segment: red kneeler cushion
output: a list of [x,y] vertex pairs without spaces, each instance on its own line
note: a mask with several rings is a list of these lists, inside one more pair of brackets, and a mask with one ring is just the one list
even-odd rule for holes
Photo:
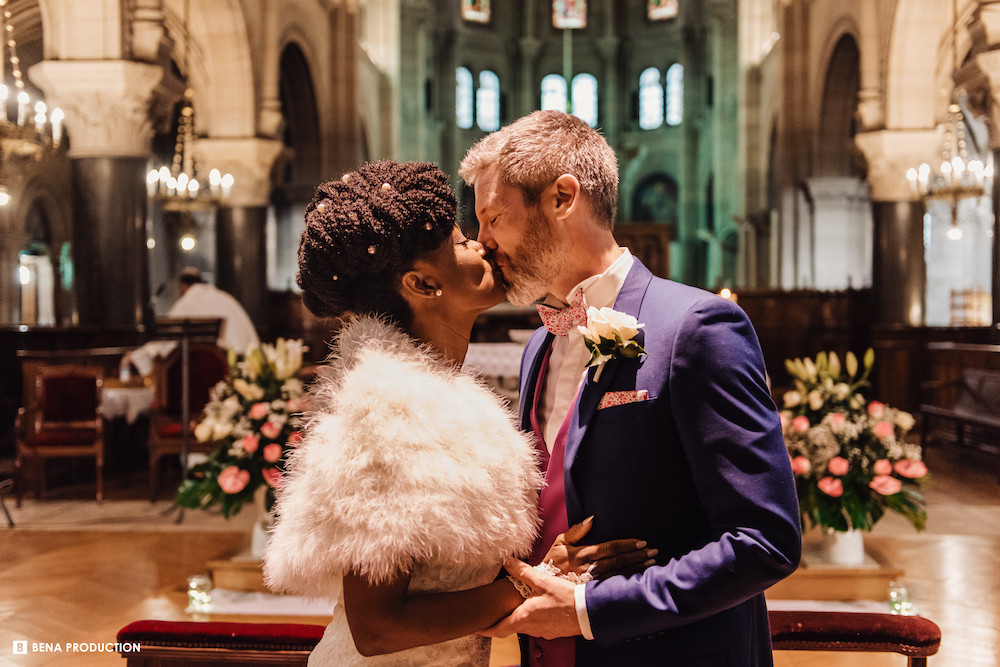
[[201,648],[300,650],[311,651],[320,640],[325,630],[325,626],[294,623],[258,623],[141,620],[130,623],[118,631],[117,642],[139,642],[143,645]]

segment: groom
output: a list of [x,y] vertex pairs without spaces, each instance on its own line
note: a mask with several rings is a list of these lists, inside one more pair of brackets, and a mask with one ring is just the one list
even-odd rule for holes
[[[527,344],[521,366],[520,425],[535,434],[546,471],[546,485],[541,494],[542,535],[528,564],[535,565],[555,536],[586,517],[595,516],[585,541],[593,543],[636,536],[647,540],[650,558],[644,571],[574,585],[563,579],[544,576],[518,560],[508,562],[508,572],[533,588],[535,594],[490,632],[499,636],[522,633],[522,665],[770,665],[772,658],[764,590],[796,569],[800,554],[799,518],[794,483],[777,413],[765,383],[765,370],[756,335],[741,308],[713,294],[656,277],[613,238],[617,194],[617,157],[601,135],[577,118],[560,112],[539,110],[484,138],[464,158],[459,173],[474,189],[480,241],[492,253],[513,305],[526,305],[544,298],[539,310],[545,324]],[[587,307],[612,309],[645,325],[633,339],[645,352],[631,359],[620,348],[609,362],[587,368],[592,356],[576,326],[587,325]]]

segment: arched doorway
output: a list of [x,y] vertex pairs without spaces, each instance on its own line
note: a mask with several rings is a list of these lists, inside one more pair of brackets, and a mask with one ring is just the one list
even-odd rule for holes
[[279,95],[284,124],[282,137],[284,151],[276,166],[276,183],[272,195],[272,213],[269,217],[267,226],[268,268],[268,286],[278,291],[295,290],[296,250],[303,227],[304,212],[316,186],[323,179],[321,143],[315,91],[309,64],[301,48],[296,43],[291,43],[283,50],[280,61]]

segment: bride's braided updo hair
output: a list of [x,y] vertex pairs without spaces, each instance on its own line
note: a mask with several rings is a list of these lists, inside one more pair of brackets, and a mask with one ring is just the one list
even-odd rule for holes
[[411,311],[399,291],[401,277],[423,255],[438,248],[451,234],[456,220],[456,200],[447,175],[430,163],[380,161],[367,164],[339,179],[328,181],[318,186],[305,214],[306,226],[299,245],[297,283],[302,290],[303,302],[312,313],[320,317],[344,316],[348,313],[372,313],[386,315],[403,327],[410,325]]

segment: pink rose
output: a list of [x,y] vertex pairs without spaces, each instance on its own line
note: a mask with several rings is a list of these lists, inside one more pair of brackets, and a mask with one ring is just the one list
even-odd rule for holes
[[299,413],[305,411],[307,408],[307,402],[300,398],[291,398],[286,403],[286,410],[291,413]]
[[893,467],[890,461],[886,459],[880,459],[875,462],[873,466],[873,470],[876,475],[887,475],[891,474]]
[[282,428],[272,421],[268,421],[260,426],[260,431],[263,436],[269,439],[276,439],[281,433]]
[[892,423],[885,421],[880,421],[874,425],[872,430],[875,436],[881,439],[886,439],[892,437],[894,434],[894,428]]
[[257,402],[251,406],[248,415],[250,419],[259,420],[266,418],[270,411],[270,404],[267,402]]
[[839,456],[830,460],[828,464],[828,470],[830,474],[839,476],[846,475],[849,471],[849,464],[848,460]]
[[894,477],[887,475],[877,475],[869,484],[870,488],[881,495],[886,496],[893,495],[900,492],[902,485],[901,481]]
[[810,424],[808,417],[804,416],[798,416],[793,419],[792,424],[793,431],[797,433],[804,433],[809,430]]
[[301,442],[303,437],[301,431],[297,430],[291,433],[288,437],[286,444],[290,447],[297,447]]
[[871,401],[868,405],[867,411],[870,416],[876,419],[880,419],[884,413],[885,407],[884,403],[877,401]]
[[817,485],[820,491],[831,497],[840,497],[843,493],[843,485],[840,479],[833,477],[824,477],[818,481]]
[[904,459],[896,462],[894,467],[896,472],[902,476],[911,479],[918,479],[924,477],[928,472],[926,464],[922,461],[910,459]]
[[246,487],[250,480],[250,472],[235,466],[228,466],[219,473],[218,482],[221,489],[228,494],[235,494],[240,492]]
[[282,446],[276,443],[272,443],[265,446],[262,453],[265,461],[272,463],[276,462],[281,458],[282,452]]
[[240,444],[245,452],[252,454],[258,449],[259,443],[259,436],[251,434],[246,436],[245,436],[240,440]]
[[807,475],[811,468],[811,464],[808,458],[800,455],[791,459],[791,465],[793,473],[797,475]]
[[262,475],[264,479],[271,487],[278,488],[280,487],[283,481],[283,476],[281,471],[276,468],[266,468],[262,470]]
[[846,416],[842,413],[834,412],[828,414],[826,418],[831,427],[836,431],[838,431],[846,424]]

